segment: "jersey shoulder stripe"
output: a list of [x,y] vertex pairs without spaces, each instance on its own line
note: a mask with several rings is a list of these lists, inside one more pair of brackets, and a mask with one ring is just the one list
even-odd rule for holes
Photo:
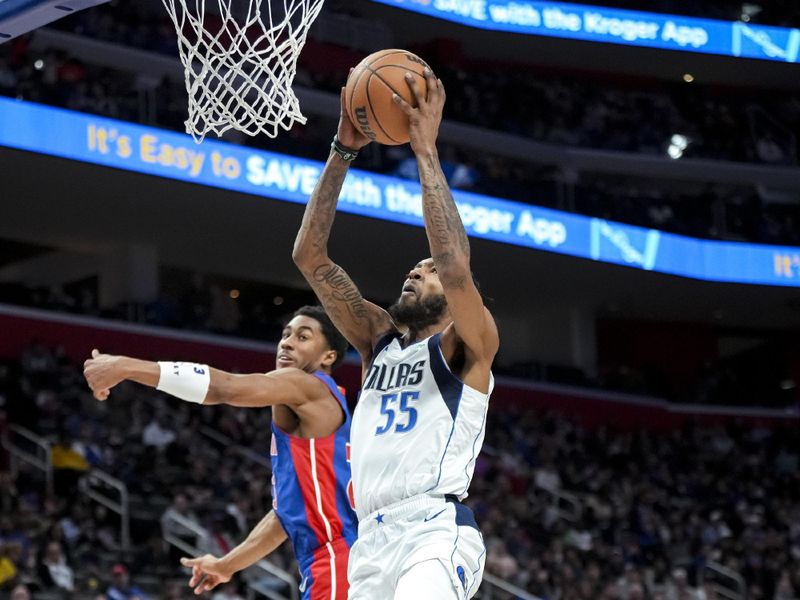
[[437,333],[429,338],[427,343],[430,357],[430,366],[435,381],[444,402],[454,420],[457,417],[458,407],[462,394],[464,385],[450,370],[444,358],[441,348],[441,333]]

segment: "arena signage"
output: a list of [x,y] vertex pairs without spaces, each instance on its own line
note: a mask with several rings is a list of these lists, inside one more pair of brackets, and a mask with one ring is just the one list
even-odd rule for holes
[[738,21],[732,22],[583,5],[527,0],[374,0],[381,3],[478,28],[519,33],[674,50],[698,52],[728,56],[790,62],[797,62],[800,48],[800,29],[755,25]]
[[[0,98],[0,145],[55,156],[280,200],[305,204],[324,166],[320,162],[209,140],[197,145],[187,135],[7,98]],[[800,248],[701,240],[456,190],[453,195],[470,236],[635,268],[705,280],[800,287]],[[339,207],[341,211],[392,222],[422,227],[421,191],[418,182],[352,169],[343,186]]]

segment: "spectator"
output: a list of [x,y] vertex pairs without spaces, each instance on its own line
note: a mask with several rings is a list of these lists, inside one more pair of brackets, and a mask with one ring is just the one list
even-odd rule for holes
[[66,431],[62,431],[57,442],[51,447],[51,459],[54,472],[54,482],[56,490],[62,497],[71,497],[76,491],[79,478],[90,469],[90,465],[83,456],[74,449],[70,438]]
[[163,413],[161,414],[154,414],[151,421],[143,430],[142,441],[145,446],[152,446],[159,450],[162,450],[174,442],[176,438],[176,433],[167,426],[167,419]]
[[535,482],[538,487],[551,492],[557,492],[561,486],[560,476],[552,463],[548,463],[536,470]]
[[10,596],[10,600],[31,600],[31,594],[28,588],[25,584],[19,584],[12,589]]
[[52,446],[51,451],[51,457],[53,468],[76,471],[83,473],[89,469],[90,465],[81,453],[75,449],[71,440],[66,432],[61,434],[59,441]]
[[106,596],[108,600],[148,600],[148,595],[140,588],[130,582],[129,572],[126,566],[122,564],[115,564],[112,568],[112,582],[106,591]]
[[206,530],[206,534],[199,541],[199,547],[202,554],[210,554],[216,556],[222,556],[228,553],[236,545],[232,538],[225,530],[225,515],[215,515]]
[[17,564],[20,552],[19,545],[0,540],[0,588],[7,587],[9,583],[13,582],[17,575]]
[[61,544],[55,541],[51,541],[46,544],[45,553],[39,569],[40,578],[48,588],[54,588],[71,593],[75,590],[74,574],[73,570],[67,563]]
[[489,543],[487,547],[487,568],[496,575],[506,580],[513,580],[517,575],[519,571],[519,566],[517,561],[508,551],[504,542],[497,538],[493,538]]
[[669,583],[666,585],[665,600],[700,600],[700,596],[696,590],[688,585],[686,569],[677,568],[673,570]]
[[72,448],[83,457],[86,462],[93,467],[101,466],[102,460],[102,450],[95,440],[93,430],[92,424],[88,422],[84,422],[80,427],[79,439],[73,443]]
[[[198,519],[194,513],[190,508],[187,496],[181,492],[175,495],[172,505],[162,514],[160,520],[162,533],[165,537],[172,536],[191,546],[196,547],[198,544],[198,536],[196,531],[184,523],[189,520],[199,527]],[[183,554],[173,547],[170,547],[170,556],[176,563]]]
[[[619,431],[603,426],[586,427],[555,414],[540,414],[526,406],[524,411],[497,404],[488,415],[485,450],[477,459],[476,473],[468,499],[483,530],[487,548],[486,570],[547,599],[578,600],[646,598],[650,600],[709,599],[709,589],[696,587],[705,565],[713,560],[741,574],[748,587],[769,600],[786,600],[800,596],[800,497],[796,483],[800,441],[793,430],[687,424],[684,428],[665,431]],[[109,440],[103,445],[108,473],[127,482],[132,497],[144,498],[136,508],[136,525],[132,531],[136,572],[168,581],[181,577],[177,548],[166,561],[162,534],[198,547],[197,531],[178,522],[179,517],[200,523],[189,500],[213,510],[246,532],[269,505],[269,472],[259,468],[242,468],[243,454],[218,452],[199,431],[198,422],[222,429],[253,455],[268,452],[269,411],[251,412],[212,406],[195,423],[188,408],[158,404],[158,396],[144,396],[135,403],[69,405],[65,402],[32,407],[36,432],[48,436],[39,414],[46,409],[58,430],[77,414],[94,426],[98,439]],[[68,592],[49,581],[66,580],[70,564],[82,565],[73,578],[74,589],[88,589],[103,560],[117,559],[119,522],[105,507],[89,507],[78,497],[42,497],[40,484],[23,474],[7,471],[0,480],[0,538],[17,540],[24,555],[26,529],[35,530],[50,565],[40,564],[40,577],[54,592]],[[180,426],[183,444],[192,449],[192,466],[137,443],[145,416],[156,411]],[[78,381],[67,372],[76,368],[53,361],[38,386],[63,376],[59,397],[81,398]],[[24,390],[9,388],[11,405],[24,404],[41,390],[29,381]],[[232,542],[218,516],[209,531],[220,551]],[[540,484],[575,498],[576,506],[554,505]],[[161,532],[157,522],[164,488],[174,490],[173,502],[161,515]],[[26,562],[3,550],[17,569],[18,581],[28,577]],[[119,574],[120,586],[127,599],[141,592]],[[290,572],[295,568],[286,554],[276,554],[276,562]],[[169,597],[181,597],[177,587]],[[71,429],[82,429],[81,419]]]
[[12,515],[12,510],[0,515],[0,543],[11,544],[15,544],[19,546],[20,556],[20,560],[23,564],[26,563],[30,554],[30,539],[19,526],[16,520]]

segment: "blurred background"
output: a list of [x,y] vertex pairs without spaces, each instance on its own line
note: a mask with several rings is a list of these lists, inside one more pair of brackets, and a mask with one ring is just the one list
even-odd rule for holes
[[[76,598],[189,598],[179,556],[200,552],[223,553],[238,543],[270,507],[269,411],[190,406],[142,387],[124,384],[103,404],[93,401],[80,372],[92,348],[151,359],[192,360],[243,373],[273,369],[275,343],[286,316],[315,300],[290,258],[307,191],[303,174],[325,160],[338,117],[338,93],[351,67],[372,50],[407,47],[429,61],[448,91],[439,152],[472,238],[472,264],[500,328],[501,344],[486,439],[467,502],[475,512],[489,552],[481,598],[568,600],[800,599],[800,495],[798,419],[800,368],[800,65],[800,5],[793,0],[599,1],[594,9],[568,3],[538,3],[549,34],[492,30],[486,2],[328,0],[311,30],[293,86],[309,121],[271,139],[231,133],[197,147],[185,134],[186,94],[173,25],[157,0],[111,1],[0,44],[0,313],[0,593],[18,600]],[[386,306],[398,296],[407,270],[429,252],[412,200],[417,170],[409,147],[368,146],[357,159],[358,174],[331,236],[331,257],[345,267],[369,299]],[[624,38],[624,23],[600,22],[595,39],[580,39],[571,19],[574,11],[626,9],[640,21],[684,23],[688,41],[702,28],[717,51]],[[287,546],[211,595],[214,599],[297,598],[296,567]],[[353,355],[335,375],[354,402],[361,374]],[[177,148],[204,153],[209,176],[178,167]],[[236,158],[227,173],[213,151]],[[726,33],[688,17],[719,20]]]

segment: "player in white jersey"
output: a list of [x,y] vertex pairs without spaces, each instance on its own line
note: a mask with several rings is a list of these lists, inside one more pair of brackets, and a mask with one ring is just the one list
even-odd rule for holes
[[416,100],[416,109],[395,95],[394,99],[409,117],[412,149],[416,155],[422,187],[423,215],[432,258],[419,261],[407,274],[399,300],[387,311],[365,300],[349,276],[328,257],[327,244],[339,194],[350,163],[369,140],[356,130],[343,109],[331,154],[309,202],[295,244],[293,258],[315,291],[333,322],[362,356],[363,386],[351,427],[351,461],[359,536],[350,553],[350,600],[400,599],[411,600],[471,598],[481,582],[486,550],[471,511],[459,502],[466,496],[484,434],[486,412],[493,383],[490,367],[500,345],[495,321],[483,302],[471,273],[469,241],[439,162],[436,141],[445,99],[443,85],[426,70],[428,94],[424,98],[409,75],[406,79]]

